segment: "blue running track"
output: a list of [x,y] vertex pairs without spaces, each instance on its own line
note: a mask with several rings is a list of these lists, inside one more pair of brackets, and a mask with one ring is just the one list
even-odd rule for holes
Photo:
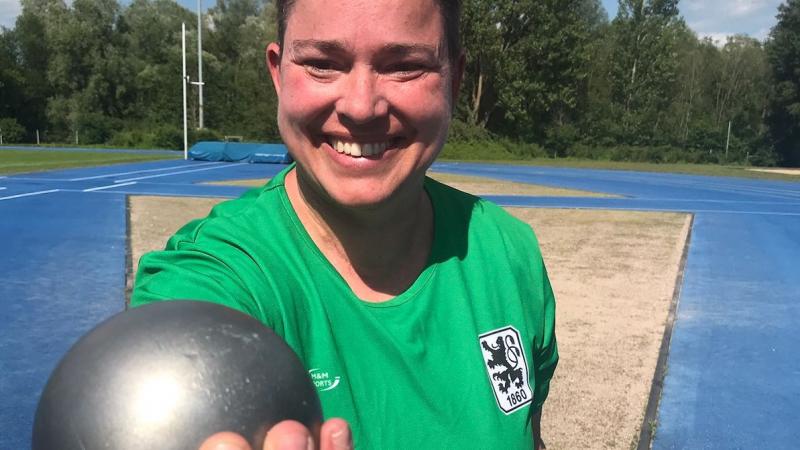
[[[614,194],[620,198],[564,198],[491,196],[487,197],[505,206],[585,208],[688,212],[696,214],[659,413],[659,424],[653,448],[757,448],[796,449],[800,436],[796,411],[800,410],[800,362],[797,347],[800,342],[800,269],[800,183],[613,171],[447,163],[438,163],[434,170]],[[0,345],[0,449],[27,448],[38,395],[59,358],[77,338],[100,321],[124,308],[126,233],[126,195],[176,195],[218,197],[238,197],[246,188],[200,184],[209,181],[271,177],[284,166],[180,161],[173,160],[0,177],[0,323],[2,338]]]

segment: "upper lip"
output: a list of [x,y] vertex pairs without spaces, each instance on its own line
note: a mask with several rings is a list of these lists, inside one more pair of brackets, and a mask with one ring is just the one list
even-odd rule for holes
[[386,142],[399,138],[399,136],[385,135],[356,135],[332,133],[325,133],[325,137],[329,140],[334,139],[349,142],[365,143]]

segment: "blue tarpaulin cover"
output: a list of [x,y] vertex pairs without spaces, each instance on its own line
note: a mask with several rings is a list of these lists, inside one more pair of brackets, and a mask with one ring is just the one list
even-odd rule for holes
[[199,141],[189,151],[189,158],[202,161],[224,161],[235,162],[288,164],[293,161],[284,144],[269,144],[230,142],[209,141]]

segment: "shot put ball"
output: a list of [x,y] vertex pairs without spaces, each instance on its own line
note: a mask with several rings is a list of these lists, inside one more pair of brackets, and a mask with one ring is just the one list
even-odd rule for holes
[[80,339],[65,355],[51,375],[40,399],[36,413],[32,441],[32,450],[117,449],[196,449],[213,433],[231,430],[244,436],[254,448],[260,449],[267,431],[276,423],[289,419],[302,422],[317,436],[322,422],[322,414],[315,388],[302,364],[285,342],[257,320],[238,311],[207,302],[182,300],[153,303],[121,313],[105,321]]

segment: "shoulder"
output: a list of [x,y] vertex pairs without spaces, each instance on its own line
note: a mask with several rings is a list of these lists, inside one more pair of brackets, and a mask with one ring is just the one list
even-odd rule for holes
[[275,225],[274,216],[281,214],[282,206],[283,176],[278,176],[264,185],[248,190],[238,198],[223,201],[214,206],[205,217],[188,222],[174,234],[168,243],[167,248],[179,246],[183,242],[194,242],[233,238],[241,236],[250,240],[264,224]]
[[453,222],[457,220],[469,225],[469,234],[493,235],[505,241],[509,240],[519,245],[538,248],[538,242],[530,225],[515,217],[503,208],[492,202],[462,191],[427,177],[425,186],[437,211],[436,217],[447,221],[449,226],[456,226]]
[[280,254],[281,237],[289,234],[284,216],[280,180],[273,179],[270,183],[247,192],[238,199],[223,202],[214,207],[206,217],[188,222],[170,238],[163,250],[147,253],[140,259],[131,300],[133,305],[171,298],[189,298],[212,301],[241,310],[268,323],[269,305],[260,304],[257,299],[274,297],[275,284],[269,282],[281,267],[276,256]]

